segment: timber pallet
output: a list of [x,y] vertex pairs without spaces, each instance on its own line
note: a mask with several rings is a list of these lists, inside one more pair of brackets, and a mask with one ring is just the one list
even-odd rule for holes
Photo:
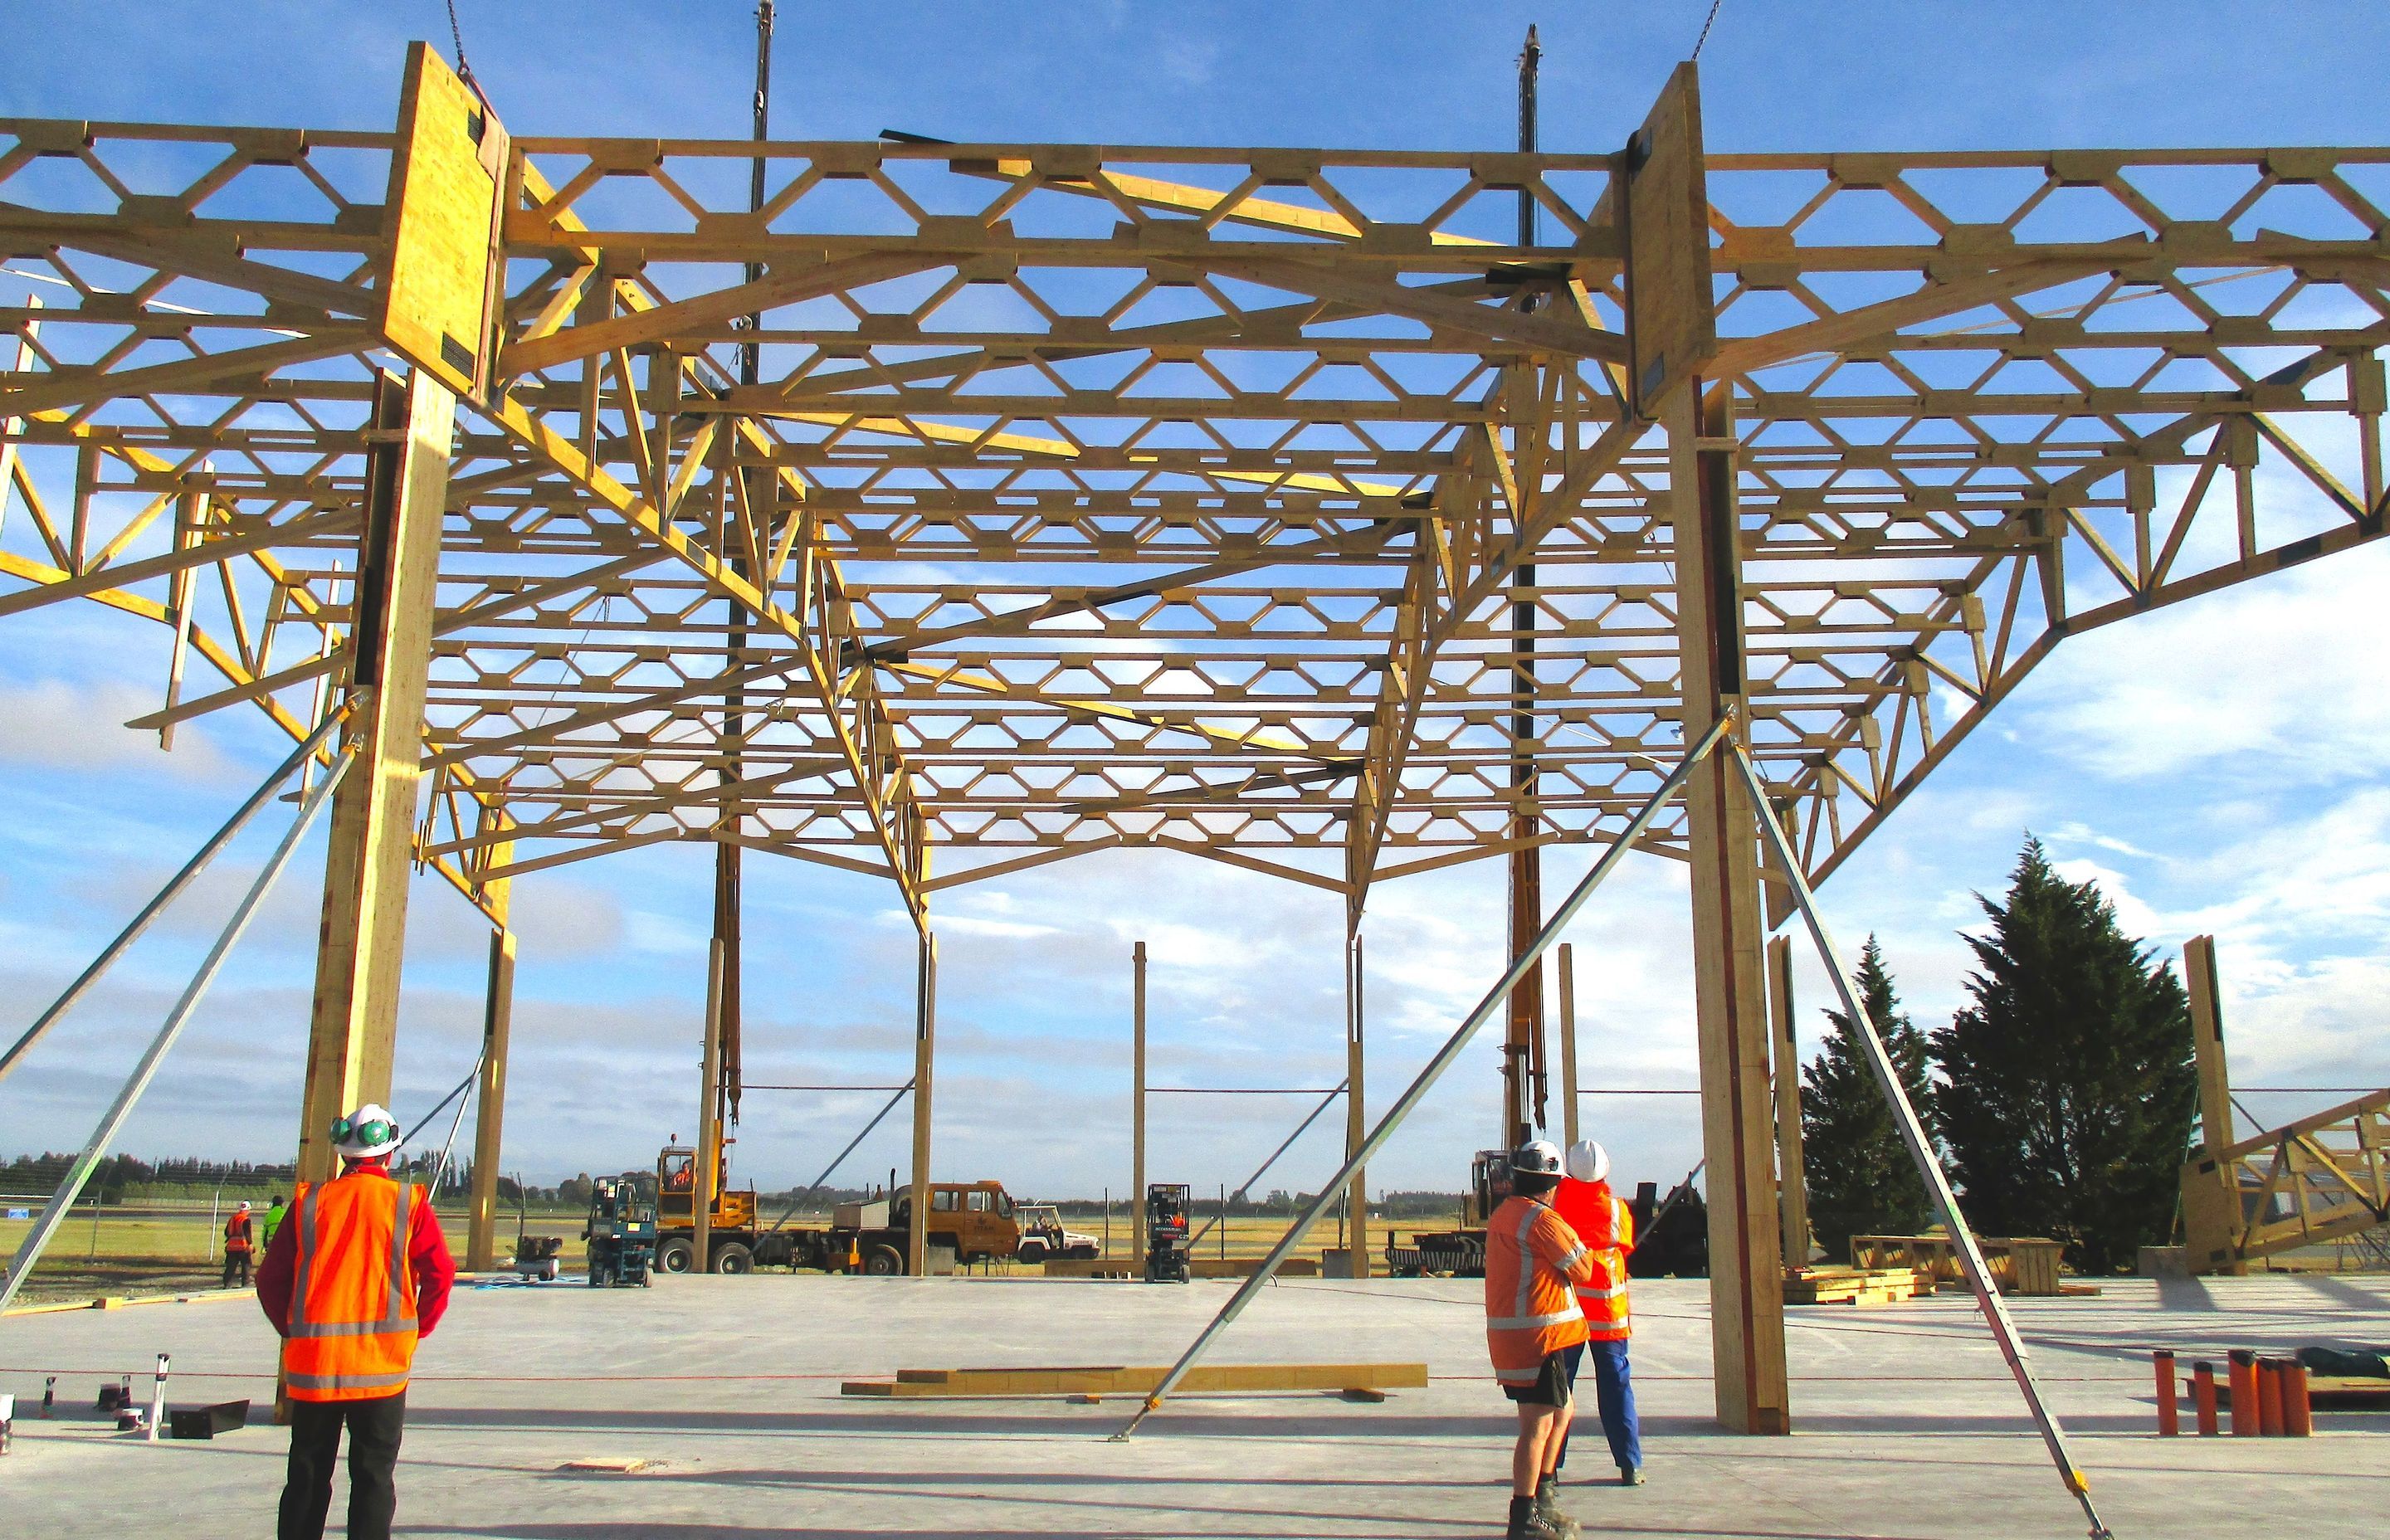
[[[1045,1277],[1123,1279],[1141,1279],[1141,1264],[1120,1259],[1057,1258],[1043,1263]],[[1257,1272],[1261,1259],[1189,1259],[1189,1274],[1193,1278],[1244,1278]],[[1277,1277],[1318,1277],[1321,1264],[1315,1258],[1290,1258],[1278,1268]]]
[[[1104,1395],[1150,1395],[1168,1372],[1167,1367],[1085,1367],[898,1370],[893,1380],[847,1380],[841,1387],[844,1396],[885,1398],[1066,1396],[1084,1401],[1099,1401]],[[1193,1367],[1176,1389],[1178,1393],[1248,1393],[1270,1392],[1337,1392],[1356,1401],[1382,1401],[1386,1390],[1425,1388],[1428,1375],[1424,1363],[1212,1365]]]
[[1904,1267],[1870,1269],[1829,1266],[1785,1270],[1783,1289],[1786,1304],[1846,1304],[1862,1305],[1898,1303],[1934,1292],[1933,1277],[1921,1269]]
[[2328,1376],[2309,1375],[2308,1398],[2312,1408],[2337,1411],[2390,1411],[2390,1379],[2363,1376]]

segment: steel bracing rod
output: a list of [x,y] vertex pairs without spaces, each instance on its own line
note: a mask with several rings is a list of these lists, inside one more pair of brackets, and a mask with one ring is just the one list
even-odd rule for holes
[[28,1052],[86,994],[161,913],[238,833],[295,770],[320,749],[325,740],[349,713],[350,707],[344,706],[326,718],[255,789],[187,863],[149,901],[73,982],[0,1058],[0,1080],[4,1080]]
[[189,983],[21,1244],[0,1288],[0,1311],[4,1311],[32,1273],[43,1252],[215,978],[325,805],[356,758],[353,743],[340,753],[323,781],[302,801],[298,815],[243,898]]
[[2094,1540],[2109,1540],[2110,1534],[2088,1497],[2088,1482],[2073,1459],[2055,1414],[2046,1405],[2029,1367],[2026,1348],[2017,1332],[1916,1112],[1873,1023],[1859,1002],[1850,982],[1852,975],[1825,926],[1789,837],[1767,810],[1773,805],[1754,765],[1741,743],[1730,745],[1731,757],[1761,815],[1755,818],[1780,870],[1788,880],[1800,913],[1838,994],[1848,1020],[1859,1025],[1855,1033],[1943,1225],[1952,1238],[1967,1283],[2012,1374],[2063,1483],[2082,1507]]
[[[1350,1084],[1349,1078],[1330,1091],[1293,1131],[1244,1182],[1232,1189],[1232,1196],[1249,1199],[1252,1188],[1270,1168],[1346,1090]],[[1192,1236],[1186,1244],[1189,1251],[1226,1217],[1225,1203],[1222,1210]],[[1148,1093],[1152,1094],[1157,1088],[1148,1086]]]
[[801,1204],[822,1187],[836,1170],[913,1088],[916,1080],[908,1078],[854,1138],[806,1187],[792,1197],[790,1203],[770,1228],[775,1232],[782,1229],[794,1215]]
[[[436,1203],[442,1184],[451,1161],[455,1143],[461,1126],[462,1119],[471,1099],[469,1095],[457,1101],[456,1114],[430,1187],[430,1199]],[[477,1055],[472,1072],[459,1090],[470,1085],[479,1075],[486,1056],[486,1046],[482,1054]]]
[[1681,789],[1696,765],[1718,746],[1735,717],[1723,714],[1686,753],[1523,951],[1337,1172],[1322,1185],[1320,1192],[1166,1374],[1130,1422],[1111,1437],[1112,1442],[1125,1442],[1175,1388],[1214,1340],[1269,1281],[1304,1237],[1346,1192],[1350,1183],[1457,1059],[1484,1023],[1504,1007],[1512,989],[1543,955]]
[[473,1068],[462,1081],[441,1099],[414,1125],[407,1129],[401,1138],[402,1145],[409,1142],[471,1085],[480,1073],[482,1059],[478,1055]]

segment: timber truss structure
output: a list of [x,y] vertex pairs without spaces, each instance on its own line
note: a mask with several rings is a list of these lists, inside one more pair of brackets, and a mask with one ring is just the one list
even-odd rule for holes
[[[418,45],[395,134],[0,121],[0,614],[80,598],[160,623],[158,733],[219,712],[259,712],[302,738],[350,680],[373,593],[375,451],[409,432],[393,375],[430,373],[459,398],[442,501],[414,853],[464,888],[663,841],[721,841],[893,879],[919,922],[933,890],[1110,847],[1163,846],[1334,890],[1357,916],[1372,882],[1536,844],[1608,842],[1684,741],[1678,555],[1689,465],[1729,508],[1745,735],[1814,879],[1831,872],[2062,638],[2382,535],[2384,345],[2390,338],[2390,148],[1704,155],[1693,115],[1616,153],[1475,153],[514,137]],[[1627,189],[1661,162],[1697,199],[1677,243]],[[1703,391],[1696,459],[1676,458],[1654,401],[1686,379]],[[1681,811],[1645,843],[1684,856]],[[1657,314],[1672,284],[1701,314]]]

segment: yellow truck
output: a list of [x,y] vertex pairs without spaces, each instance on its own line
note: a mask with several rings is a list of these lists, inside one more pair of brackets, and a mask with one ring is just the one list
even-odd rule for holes
[[[715,1171],[709,1211],[709,1265],[717,1274],[749,1273],[759,1265],[896,1277],[909,1272],[910,1187],[836,1206],[829,1226],[760,1226],[756,1189],[729,1187],[726,1154]],[[1006,1260],[1089,1238],[1035,1225],[1026,1248],[1013,1200],[997,1181],[931,1184],[928,1233],[932,1272],[991,1260]],[[695,1198],[700,1185],[697,1149],[672,1143],[660,1151],[657,1162],[657,1238],[654,1267],[664,1274],[691,1271],[695,1258]]]

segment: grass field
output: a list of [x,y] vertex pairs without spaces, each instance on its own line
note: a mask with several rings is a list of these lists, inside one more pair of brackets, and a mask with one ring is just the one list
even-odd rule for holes
[[[222,1276],[216,1227],[204,1209],[195,1212],[101,1213],[96,1224],[87,1213],[75,1213],[63,1225],[19,1297],[25,1303],[42,1303],[113,1294],[178,1292],[214,1286]],[[1231,1216],[1203,1237],[1195,1252],[1205,1258],[1258,1259],[1283,1235],[1287,1221],[1272,1217]],[[529,1235],[564,1237],[567,1267],[579,1264],[581,1213],[536,1212],[522,1217],[521,1229]],[[462,1252],[467,1217],[462,1206],[443,1203],[437,1211],[453,1250]],[[31,1220],[0,1220],[0,1260],[12,1256],[32,1226]],[[1331,1220],[1315,1228],[1301,1250],[1306,1256],[1343,1243],[1340,1229]],[[1126,1256],[1130,1249],[1127,1213],[1115,1210],[1110,1228],[1110,1255]],[[1105,1238],[1101,1217],[1068,1221],[1070,1230]],[[502,1251],[512,1247],[518,1219],[510,1213],[502,1219],[499,1233]],[[825,1212],[795,1215],[792,1226],[827,1225],[830,1216]],[[1375,1220],[1369,1237],[1373,1251],[1384,1245],[1385,1221]],[[1010,1264],[997,1264],[997,1272],[1014,1271]],[[1206,1222],[1199,1217],[1192,1228],[1201,1231]]]

